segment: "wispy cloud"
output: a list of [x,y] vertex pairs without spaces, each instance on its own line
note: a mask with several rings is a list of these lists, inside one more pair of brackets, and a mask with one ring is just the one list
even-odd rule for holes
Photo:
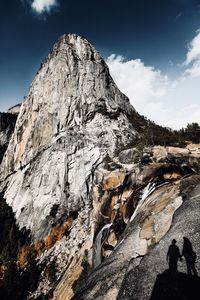
[[31,4],[31,8],[36,14],[41,15],[47,13],[51,13],[51,11],[59,6],[59,4],[57,0],[33,0],[32,2],[31,0],[30,6]]
[[174,19],[174,22],[176,22],[183,16],[183,12],[179,12]]
[[163,74],[160,70],[156,69],[152,66],[147,66],[139,59],[127,60],[121,56],[114,55],[114,54],[108,57],[107,62],[112,76],[118,86],[129,98],[132,104],[138,111],[140,113],[145,115],[156,122],[163,125],[174,128],[181,128],[192,122],[200,122],[200,96],[199,92],[200,72],[200,32],[196,32],[198,33],[189,45],[188,51],[186,54],[186,61],[181,65],[182,72],[175,80],[171,80],[167,75]]
[[115,79],[116,83],[123,89],[130,98],[130,99],[134,98],[133,102],[137,105],[141,105],[151,102],[155,103],[161,96],[165,95],[170,84],[167,76],[162,75],[160,71],[150,66],[145,66],[143,62],[139,59],[131,60],[127,60],[122,56],[118,56],[113,54],[107,58],[107,63],[109,66],[111,74]]
[[188,51],[186,57],[186,59],[183,65],[186,67],[185,75],[188,75],[192,77],[196,77],[200,76],[200,31],[198,30],[196,35],[193,40],[189,43],[188,47]]
[[193,62],[193,61],[200,60],[200,32],[198,29],[197,34],[194,38],[189,44],[188,47],[188,51],[187,56],[185,61],[185,65],[187,65]]

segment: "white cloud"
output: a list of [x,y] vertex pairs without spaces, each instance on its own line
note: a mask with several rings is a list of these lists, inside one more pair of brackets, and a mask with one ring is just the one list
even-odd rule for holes
[[159,120],[163,117],[163,124],[171,127],[176,128],[185,127],[188,123],[195,122],[200,123],[200,101],[199,84],[200,82],[199,77],[182,77],[182,75],[177,79],[175,87],[169,90],[164,97],[160,98],[160,100],[163,106],[167,107],[167,112],[164,116],[161,114],[158,118]]
[[199,61],[195,61],[191,67],[187,68],[185,72],[184,71],[184,76],[195,77],[199,77],[200,75],[200,59]]
[[186,57],[186,59],[183,65],[187,68],[184,74],[185,76],[196,77],[200,76],[200,32],[198,31],[196,36],[194,38],[190,43],[188,47],[188,51]]
[[200,94],[199,90],[200,80],[200,54],[197,41],[200,41],[200,33],[197,33],[198,39],[194,38],[190,45],[187,55],[187,59],[184,65],[186,69],[182,70],[182,74],[175,79],[177,80],[170,80],[169,77],[163,74],[158,70],[151,66],[146,66],[140,59],[130,60],[126,60],[121,56],[112,55],[108,57],[107,62],[111,75],[122,92],[123,92],[129,97],[130,101],[139,113],[144,115],[159,124],[177,129],[185,126],[189,123],[194,122],[200,123]]
[[38,14],[49,13],[50,13],[51,10],[57,6],[58,6],[58,4],[57,0],[33,0],[32,4],[31,5],[32,10]]
[[162,104],[160,99],[165,96],[170,89],[173,88],[173,84],[169,80],[167,76],[162,75],[160,71],[150,66],[145,66],[143,62],[139,59],[131,60],[126,60],[121,56],[117,56],[113,54],[107,58],[107,62],[111,75],[121,91],[127,95],[131,102],[138,112],[145,115],[149,117],[153,120],[158,121],[157,115],[165,114],[166,110]]
[[111,75],[114,75],[117,82],[120,86],[123,86],[129,96],[135,93],[135,98],[139,98],[141,102],[146,102],[146,97],[151,96],[154,101],[161,96],[165,94],[168,87],[169,83],[167,76],[163,76],[159,70],[156,70],[152,67],[145,66],[143,62],[139,59],[131,60],[127,61],[121,56],[117,56],[113,54],[107,58],[107,62],[110,68]]
[[198,30],[198,33],[192,41],[190,42],[188,51],[187,56],[185,61],[185,65],[189,65],[191,63],[195,61],[200,60],[200,33]]

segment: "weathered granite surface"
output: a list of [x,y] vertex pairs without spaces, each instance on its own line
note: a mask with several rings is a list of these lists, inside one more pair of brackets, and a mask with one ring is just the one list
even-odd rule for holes
[[[169,272],[166,258],[168,249],[173,239],[176,239],[181,252],[183,243],[183,237],[189,238],[197,255],[196,268],[198,272],[200,270],[199,229],[200,187],[200,179],[199,175],[195,175],[156,189],[145,200],[143,206],[139,206],[137,213],[128,225],[119,243],[112,253],[99,267],[95,269],[84,283],[77,291],[73,298],[74,300],[81,299],[128,299],[148,299],[152,296],[151,300],[182,299],[198,299],[196,298],[189,298],[188,293],[191,297],[194,293],[193,288],[199,292],[199,281],[193,277],[191,279],[187,274],[187,270],[185,261],[179,262],[178,269],[179,273],[175,274]],[[170,279],[174,276],[178,276],[174,279],[174,286],[170,283]],[[186,284],[184,291],[180,286]],[[159,277],[162,273],[164,277]],[[188,189],[185,195],[185,189]],[[175,293],[174,298],[171,296]],[[176,284],[180,285],[177,288]]]
[[[5,136],[5,129],[1,140],[9,144],[0,167],[0,189],[3,211],[2,218],[9,214],[8,234],[3,239],[6,246],[12,239],[13,253],[7,260],[15,258],[15,262],[4,261],[0,263],[0,294],[3,290],[5,300],[11,295],[17,300],[30,299],[52,299],[56,300],[83,299],[136,299],[167,300],[157,297],[161,290],[158,286],[166,280],[169,284],[168,272],[156,277],[166,269],[166,253],[171,240],[175,237],[180,247],[183,236],[189,236],[199,259],[199,253],[197,248],[199,236],[199,185],[200,145],[189,145],[185,148],[156,146],[152,147],[137,146],[136,140],[140,139],[140,135],[135,128],[134,118],[137,114],[125,95],[120,92],[110,76],[108,68],[100,55],[85,38],[75,35],[63,35],[55,45],[38,72],[21,107],[13,135]],[[188,282],[196,288],[196,281],[187,278],[184,262],[177,277],[179,281]],[[24,293],[15,293],[12,287],[12,295],[8,286],[10,269],[14,268],[17,274],[11,282],[18,292],[24,284]]]
[[[55,280],[59,280],[66,269],[70,273],[75,273],[74,269],[78,262],[85,259],[85,252],[92,248],[94,232],[97,221],[93,216],[92,208],[93,202],[91,196],[93,191],[94,170],[107,158],[112,158],[117,150],[135,140],[139,136],[130,119],[135,110],[130,104],[128,98],[120,92],[110,76],[108,68],[100,55],[88,41],[82,37],[75,35],[64,35],[57,42],[38,72],[21,106],[15,129],[0,167],[0,189],[6,202],[12,209],[20,230],[26,230],[30,232],[31,243],[23,245],[19,250],[17,266],[24,269],[34,257],[42,267],[41,277],[37,290],[33,296],[35,298],[43,294],[47,294],[56,283],[48,280],[47,270],[54,260],[56,260]],[[70,278],[68,284],[72,294],[74,281]]]
[[128,117],[134,110],[129,101],[118,89],[110,76],[107,66],[99,54],[86,39],[76,35],[65,35],[56,44],[46,60],[42,65],[31,86],[27,96],[22,104],[14,133],[1,166],[1,181],[7,177],[5,195],[7,203],[13,207],[20,228],[25,227],[31,230],[32,236],[36,239],[40,238],[46,234],[51,226],[49,216],[53,205],[58,204],[58,212],[54,218],[58,219],[64,214],[68,215],[72,211],[78,211],[89,205],[88,198],[93,169],[100,163],[106,155],[112,156],[119,145],[125,145],[137,135],[133,125],[129,122]]
[[199,273],[200,269],[200,255],[199,244],[200,234],[199,230],[200,222],[199,218],[200,204],[200,184],[198,184],[187,196],[183,204],[175,214],[171,228],[158,244],[154,247],[150,253],[142,259],[138,267],[134,268],[130,268],[126,274],[118,295],[117,299],[137,299],[135,300],[144,299],[160,300],[169,299],[198,299],[200,290],[200,285],[199,287],[200,280],[194,277],[188,276],[185,260],[178,263],[178,273],[174,275],[169,273],[166,257],[168,249],[173,239],[177,239],[177,244],[182,252],[183,242],[183,237],[187,237],[192,244],[193,248],[197,255],[196,264],[196,268]]

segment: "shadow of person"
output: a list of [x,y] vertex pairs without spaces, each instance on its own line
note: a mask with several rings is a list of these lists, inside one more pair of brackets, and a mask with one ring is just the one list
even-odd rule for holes
[[[169,269],[164,271],[162,274],[158,274],[149,300],[198,300],[200,293],[200,279],[197,275],[197,271],[195,265],[196,255],[193,250],[192,245],[188,238],[184,237],[183,249],[182,250],[182,255],[185,258],[187,267],[188,274],[183,273],[179,272],[177,268],[178,260],[181,257],[179,249],[176,245],[176,240],[173,240],[171,245],[169,247],[167,254],[167,258],[169,265]],[[195,276],[191,276],[192,272]]]
[[172,274],[169,269],[158,275],[155,282],[150,299],[148,300],[199,300],[200,290],[200,277],[190,276],[186,274],[178,272],[178,271],[172,275]]
[[177,267],[179,258],[181,260],[180,250],[179,249],[177,245],[176,246],[176,241],[177,240],[173,239],[171,244],[168,249],[167,256],[167,261],[169,265],[169,271],[174,273],[177,272]]
[[188,276],[189,274],[191,277],[192,273],[194,276],[198,276],[198,274],[195,266],[196,258],[196,254],[193,250],[192,244],[191,243],[189,239],[185,237],[183,237],[183,243],[182,256],[184,256],[186,263]]

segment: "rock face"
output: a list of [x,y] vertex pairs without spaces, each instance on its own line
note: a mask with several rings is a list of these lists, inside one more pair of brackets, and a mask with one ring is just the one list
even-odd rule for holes
[[10,108],[9,108],[7,112],[11,114],[18,115],[20,111],[21,106],[21,102],[20,104],[18,104]]
[[[113,182],[113,188],[109,185],[110,195],[106,198],[118,205],[119,209],[114,218],[108,209],[107,216],[115,221],[120,220],[128,224],[120,237],[111,254],[104,260],[100,266],[93,270],[89,277],[78,289],[73,300],[84,299],[150,299],[154,300],[179,299],[194,299],[189,297],[199,290],[199,281],[188,276],[185,262],[179,263],[179,273],[171,273],[168,269],[166,258],[169,247],[174,237],[181,251],[184,236],[189,238],[197,255],[196,269],[199,270],[199,221],[198,215],[200,200],[199,194],[200,176],[194,173],[192,169],[187,168],[196,166],[198,170],[200,156],[197,157],[198,145],[189,145],[187,149],[177,148],[157,147],[144,149],[143,156],[140,160],[144,164],[122,164],[117,174],[124,172],[128,175],[125,186],[123,181],[117,185],[110,179],[117,177],[113,170],[106,178],[106,182]],[[137,199],[138,187],[142,183],[147,185],[140,192],[139,200]],[[125,161],[125,155],[131,151],[119,153],[118,159]],[[186,285],[184,289],[179,288],[184,281]],[[130,202],[135,203],[135,208],[130,206]],[[187,152],[192,148],[193,152]],[[159,161],[162,155],[162,163]],[[116,224],[114,230],[116,236]],[[104,185],[104,189],[109,188]],[[105,197],[106,189],[103,197]]]
[[107,66],[99,54],[87,40],[77,35],[64,35],[55,45],[38,72],[21,107],[13,135],[9,134],[10,141],[0,167],[1,235],[2,243],[0,249],[0,299],[46,299],[63,300],[78,299],[96,300],[125,299],[185,299],[192,285],[195,291],[198,281],[187,277],[184,263],[180,269],[181,273],[176,274],[177,281],[189,282],[189,288],[183,291],[183,298],[170,297],[177,289],[176,285],[163,296],[161,287],[169,284],[171,276],[169,272],[163,273],[167,267],[164,257],[173,237],[180,244],[184,235],[190,238],[198,257],[199,220],[198,215],[200,199],[199,194],[200,179],[199,175],[200,145],[189,145],[185,148],[156,146],[150,147],[141,146],[141,136],[135,128],[145,128],[145,120],[136,113],[126,96],[120,92],[110,76]]
[[[134,125],[130,120],[135,112],[127,97],[119,91],[111,77],[107,66],[99,54],[87,40],[77,35],[65,35],[58,41],[38,72],[31,86],[27,96],[22,103],[16,125],[15,130],[3,159],[0,172],[1,190],[4,200],[13,210],[18,227],[22,231],[30,231],[31,242],[20,246],[18,250],[18,265],[21,269],[29,264],[32,258],[37,259],[43,270],[38,288],[33,297],[48,293],[55,284],[53,281],[47,279],[49,273],[48,268],[52,268],[53,262],[56,258],[56,270],[55,279],[58,281],[67,267],[69,275],[77,267],[77,274],[74,280],[80,276],[85,258],[85,251],[92,248],[94,231],[97,221],[93,219],[91,195],[93,191],[94,170],[106,159],[110,160],[120,148],[125,146],[139,137]],[[74,282],[70,277],[69,288],[69,296],[73,294],[72,286]]]
[[15,131],[1,167],[1,181],[9,175],[8,186],[5,192],[6,201],[14,210],[20,228],[25,227],[30,229],[34,238],[38,239],[46,234],[50,227],[49,215],[54,204],[58,205],[56,217],[58,220],[64,214],[79,210],[86,205],[89,192],[88,188],[93,169],[101,162],[106,155],[112,156],[119,146],[128,144],[137,134],[128,118],[134,110],[127,99],[117,88],[109,74],[108,68],[98,53],[85,39],[75,35],[68,35],[61,38],[42,66],[32,84],[28,95],[22,105]]
[[[199,222],[200,196],[200,184],[196,182],[197,186],[188,194],[179,210],[175,213],[172,225],[168,232],[159,243],[152,250],[148,255],[141,259],[140,264],[136,267],[130,267],[125,276],[119,293],[117,299],[149,299],[153,300],[176,299],[197,299],[199,294],[199,277],[198,279],[193,276],[188,276],[185,260],[178,263],[178,269],[179,273],[176,274],[170,273],[168,265],[166,261],[166,256],[170,245],[173,239],[177,239],[177,244],[182,252],[183,242],[183,237],[187,237],[192,244],[193,250],[197,253],[196,268],[199,272],[200,266],[199,258],[200,254],[199,247]],[[134,262],[131,260],[130,265]],[[190,183],[186,180],[188,185]]]
[[0,163],[6,150],[10,139],[12,134],[14,130],[17,117],[9,113],[0,113]]

